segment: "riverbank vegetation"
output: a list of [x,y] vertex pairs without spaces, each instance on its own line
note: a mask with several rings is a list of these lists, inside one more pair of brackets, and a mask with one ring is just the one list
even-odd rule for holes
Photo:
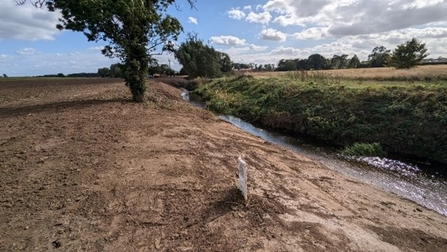
[[447,164],[447,82],[441,78],[435,78],[431,75],[420,75],[416,80],[398,81],[390,81],[401,76],[391,76],[383,81],[371,79],[353,78],[334,75],[327,71],[310,71],[306,72],[291,72],[280,75],[256,77],[245,75],[215,79],[202,83],[196,90],[204,99],[210,108],[220,113],[231,114],[248,121],[261,124],[268,127],[289,132],[293,134],[303,134],[341,146],[352,146],[356,143],[372,144],[377,143],[386,151],[412,155],[437,160]]

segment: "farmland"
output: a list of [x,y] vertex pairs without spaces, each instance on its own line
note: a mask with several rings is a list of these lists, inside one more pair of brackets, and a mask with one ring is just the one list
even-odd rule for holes
[[[316,75],[321,74],[333,80],[341,79],[345,80],[368,81],[407,81],[411,82],[418,81],[428,81],[447,80],[447,65],[426,65],[411,69],[378,68],[369,68],[347,69],[326,70],[318,71],[313,71]],[[256,77],[264,78],[286,76],[292,74],[289,72],[252,72],[251,74]],[[296,77],[302,77],[297,72],[295,72]]]
[[[143,103],[134,103],[123,81],[114,79],[30,79],[0,81],[0,216],[0,251],[198,251],[298,251],[372,251],[443,251],[447,243],[447,217],[392,194],[340,174],[309,158],[284,148],[270,144],[219,119],[209,112],[191,105],[181,99],[179,90],[160,82],[149,82],[147,100]],[[248,164],[248,202],[244,202],[236,188],[237,159],[240,155]]]

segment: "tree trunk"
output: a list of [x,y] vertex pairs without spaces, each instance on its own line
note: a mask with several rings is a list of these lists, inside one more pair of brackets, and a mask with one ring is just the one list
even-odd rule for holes
[[146,79],[147,77],[149,60],[144,45],[138,44],[131,47],[126,54],[127,54],[125,61],[125,71],[124,76],[126,84],[130,88],[133,98],[134,102],[143,102],[145,94],[146,88]]

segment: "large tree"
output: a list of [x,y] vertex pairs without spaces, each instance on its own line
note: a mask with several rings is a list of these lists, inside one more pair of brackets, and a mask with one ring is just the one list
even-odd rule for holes
[[[123,62],[125,84],[130,88],[134,101],[143,102],[146,86],[146,80],[148,73],[148,66],[151,61],[151,53],[163,45],[168,45],[169,40],[176,40],[182,29],[180,22],[175,18],[167,14],[167,9],[177,1],[174,0],[60,0],[28,0],[38,8],[46,6],[49,11],[60,11],[62,18],[57,26],[60,30],[65,29],[84,33],[89,41],[105,41],[109,43],[101,52],[108,57],[117,57]],[[27,0],[18,0],[17,4],[25,4]],[[196,0],[187,0],[192,7]]]
[[349,60],[348,65],[347,67],[350,68],[357,68],[358,65],[360,65],[360,61],[357,55],[355,55]]
[[205,44],[202,40],[198,38],[197,34],[188,34],[188,39],[177,48],[173,50],[176,58],[183,67],[184,71],[188,72],[189,78],[202,77],[208,77],[212,78],[221,76],[223,72],[228,72],[232,70],[232,64],[230,58],[227,54],[217,51],[212,47]]
[[311,68],[315,70],[321,70],[328,69],[328,66],[327,61],[325,57],[319,54],[313,54],[308,57],[308,66]]
[[346,54],[342,54],[344,55],[334,55],[330,61],[331,67],[333,69],[341,69],[346,68],[346,66],[348,62],[347,57],[349,56]]
[[414,38],[413,39],[397,46],[397,48],[392,52],[389,65],[394,67],[398,69],[408,69],[414,67],[418,64],[425,58],[428,56],[427,51],[425,44],[418,40]]
[[372,53],[368,56],[368,60],[370,61],[370,66],[373,67],[383,67],[387,65],[388,63],[389,58],[390,50],[387,50],[386,47],[382,46],[378,46],[373,49]]
[[277,71],[293,71],[297,69],[297,61],[299,61],[299,59],[282,59],[278,62],[278,66]]

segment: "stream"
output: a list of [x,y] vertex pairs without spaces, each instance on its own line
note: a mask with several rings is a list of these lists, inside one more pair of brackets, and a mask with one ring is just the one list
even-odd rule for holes
[[[388,158],[370,157],[350,157],[342,156],[333,148],[325,146],[320,143],[308,139],[289,136],[282,133],[268,130],[255,126],[236,117],[229,115],[218,115],[218,117],[253,135],[260,137],[266,141],[292,150],[322,163],[330,169],[334,170],[354,179],[369,184],[400,196],[441,214],[447,217],[447,177],[439,171],[446,171],[442,164],[432,164],[412,162],[407,160],[400,160]],[[186,92],[182,92],[182,97],[186,100],[190,101],[193,105],[206,109],[205,105]]]

